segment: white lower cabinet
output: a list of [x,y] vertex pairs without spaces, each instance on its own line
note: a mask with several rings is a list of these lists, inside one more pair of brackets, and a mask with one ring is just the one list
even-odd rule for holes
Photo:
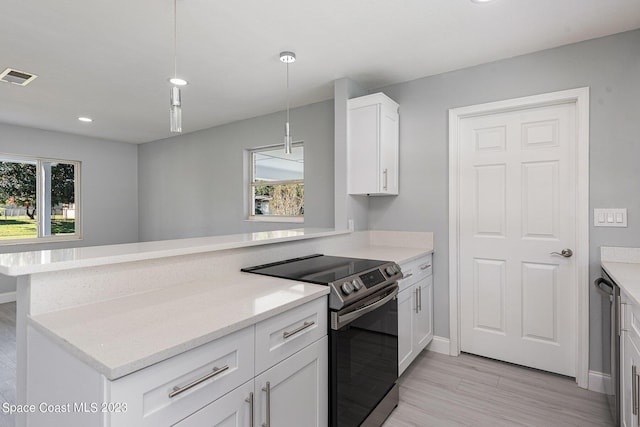
[[325,427],[328,423],[328,368],[327,297],[322,297],[220,338],[112,381],[74,357],[49,338],[33,328],[28,326],[29,345],[33,350],[27,361],[31,376],[27,379],[28,401],[62,405],[69,404],[70,410],[62,413],[38,412],[27,414],[27,426],[56,425],[68,427],[197,427],[226,426],[245,427],[266,425],[277,427],[296,426]]
[[326,427],[328,423],[328,336],[308,346],[264,372],[255,378],[255,426],[294,427]]
[[631,427],[635,427],[640,425],[640,313],[640,307],[636,306],[624,293],[621,295],[622,301],[621,308],[622,310],[620,319],[622,320],[621,328],[622,334],[621,338],[620,391],[621,389],[620,408],[621,418],[620,422],[622,426]]
[[416,307],[415,292],[413,287],[401,291],[398,295],[398,328],[399,332],[398,341],[398,361],[399,367],[398,371],[399,375],[406,369],[413,359],[413,357],[416,353],[414,340],[412,336],[413,334],[415,318],[415,312],[414,307]]
[[640,375],[640,352],[635,345],[628,334],[625,334],[624,339],[623,351],[622,356],[623,360],[621,376],[621,388],[622,392],[621,405],[621,413],[622,411],[621,423],[623,426],[632,427],[638,426],[638,403],[637,388],[638,375]]
[[398,299],[398,371],[400,376],[417,356],[433,339],[433,292],[432,259],[431,255],[427,255],[407,264],[400,264],[405,278],[399,282],[400,288]]

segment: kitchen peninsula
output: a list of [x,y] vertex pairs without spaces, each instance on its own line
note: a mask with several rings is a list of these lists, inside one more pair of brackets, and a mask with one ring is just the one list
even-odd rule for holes
[[[0,273],[18,277],[17,344],[18,348],[17,403],[61,405],[61,413],[37,411],[16,416],[17,424],[52,422],[88,426],[125,425],[135,418],[140,425],[152,425],[159,420],[169,425],[184,419],[185,425],[197,425],[197,414],[214,399],[227,410],[233,394],[262,399],[257,380],[267,372],[276,375],[282,363],[293,363],[286,368],[295,371],[293,356],[308,358],[298,363],[314,366],[319,394],[327,390],[321,381],[326,374],[326,287],[317,285],[240,273],[242,267],[315,253],[343,254],[369,256],[374,253],[396,262],[408,262],[432,251],[432,233],[370,231],[354,232],[323,229],[294,230],[96,247],[31,252],[0,255]],[[299,321],[314,324],[290,344],[265,345],[264,353],[260,348],[258,336],[268,335],[269,327],[279,333]],[[165,393],[177,383],[187,390],[190,378],[199,378],[207,370],[209,379],[219,374],[220,381],[209,382],[173,399]],[[262,373],[257,371],[258,359],[271,361]],[[98,404],[97,411],[92,411],[91,404]],[[198,392],[207,388],[208,396]],[[103,401],[113,405],[102,408]]]

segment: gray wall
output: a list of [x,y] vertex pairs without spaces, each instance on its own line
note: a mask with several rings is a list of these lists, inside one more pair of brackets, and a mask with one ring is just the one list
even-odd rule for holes
[[[458,107],[585,86],[590,87],[590,211],[593,224],[593,207],[627,207],[629,227],[624,229],[590,228],[590,270],[591,282],[599,273],[599,247],[603,245],[640,246],[640,89],[640,31],[629,32],[495,62],[382,88],[383,92],[399,103],[401,112],[400,196],[371,198],[369,202],[369,224],[371,229],[433,231],[436,251],[434,258],[435,302],[435,335],[449,337],[448,259],[448,109]],[[591,307],[590,368],[600,371],[602,363],[599,334],[601,298],[591,286],[590,303]]]
[[[0,153],[54,158],[81,161],[81,192],[83,240],[67,242],[40,244],[28,244],[0,246],[0,253],[99,245],[134,242],[138,240],[138,218],[137,147],[131,144],[98,139],[57,132],[47,131],[4,124],[0,124]],[[15,279],[0,275],[0,293],[15,290]]]
[[369,196],[356,196],[347,194],[347,140],[348,132],[347,123],[348,99],[366,95],[366,91],[354,81],[347,78],[342,78],[334,82],[334,141],[335,151],[334,155],[335,185],[334,195],[335,199],[335,208],[334,223],[336,229],[348,229],[349,220],[353,221],[354,230],[365,230],[369,229],[368,210]]
[[246,221],[247,211],[246,168],[245,149],[281,143],[283,138],[285,115],[281,112],[241,121],[167,139],[139,145],[138,151],[139,201],[139,228],[142,241],[238,233],[300,227],[332,227],[334,219],[334,199],[333,100],[291,109],[291,130],[294,141],[304,140],[305,160],[305,225],[298,223],[270,223]]

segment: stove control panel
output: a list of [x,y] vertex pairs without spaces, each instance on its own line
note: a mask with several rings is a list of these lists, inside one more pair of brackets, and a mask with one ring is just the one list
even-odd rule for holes
[[368,271],[339,280],[330,284],[332,289],[330,297],[330,307],[333,309],[338,309],[355,302],[375,292],[378,288],[386,286],[402,278],[402,273],[400,267],[394,263],[390,263]]

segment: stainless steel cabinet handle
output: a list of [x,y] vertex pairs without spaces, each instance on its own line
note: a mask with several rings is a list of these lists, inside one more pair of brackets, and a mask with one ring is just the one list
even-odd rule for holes
[[250,407],[250,427],[254,427],[254,394],[255,393],[251,392],[248,398],[245,398],[245,402],[249,403]]
[[420,269],[421,270],[425,270],[431,267],[431,264],[424,264],[419,267]]
[[550,255],[558,255],[567,258],[571,257],[573,255],[573,251],[571,249],[567,248],[564,248],[560,253],[556,252],[551,252]]
[[637,415],[638,413],[638,379],[639,377],[637,373],[637,369],[635,365],[633,365],[632,368],[632,411],[633,415]]
[[213,368],[212,372],[209,373],[200,378],[193,381],[182,387],[177,386],[173,387],[173,391],[169,393],[168,397],[172,398],[200,384],[208,380],[229,369],[229,365],[225,365],[221,368],[215,367]]
[[383,171],[383,188],[386,192],[388,185],[388,170],[385,168]]
[[270,401],[271,397],[270,395],[271,393],[270,382],[266,382],[266,386],[262,388],[262,391],[266,392],[266,420],[263,424],[262,422],[262,427],[270,427]]
[[419,303],[419,310],[421,313],[422,309],[422,288],[420,287],[418,287]]
[[632,375],[631,382],[632,388],[631,386],[632,395],[631,399],[632,407],[632,414],[635,415],[637,414],[636,398],[635,394],[636,392],[635,382],[636,372],[636,366],[632,366]]
[[419,311],[418,293],[418,289],[416,289],[414,290],[415,300],[415,312],[418,313]]
[[315,324],[315,321],[307,322],[305,321],[301,326],[291,331],[287,331],[283,332],[283,338],[288,338],[312,326]]
[[405,275],[403,275],[402,279],[406,279],[412,277],[413,275],[413,273],[409,273]]
[[640,376],[637,372],[637,370],[636,369],[634,380],[635,380],[633,384],[635,385],[635,399],[634,403],[635,407],[635,414],[638,415],[637,419],[637,423],[640,427]]
[[622,312],[624,307],[625,312],[626,310],[626,303],[622,303],[621,301],[621,297],[619,294],[617,297],[617,332],[619,337],[623,331],[628,333],[628,330],[624,328],[622,323],[624,319],[624,316]]

